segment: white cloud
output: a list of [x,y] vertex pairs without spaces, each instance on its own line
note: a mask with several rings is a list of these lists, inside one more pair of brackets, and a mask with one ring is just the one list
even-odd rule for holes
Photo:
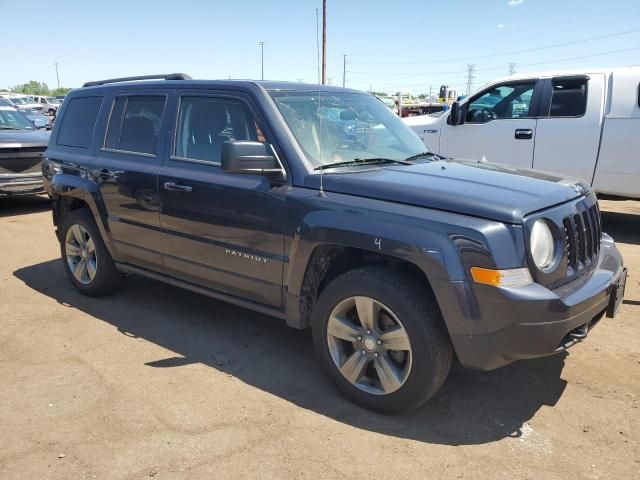
[[509,0],[508,5],[509,6],[511,7],[519,5],[523,3],[524,3],[525,0]]
[[501,29],[505,27],[505,24],[498,24],[497,27],[499,29]]

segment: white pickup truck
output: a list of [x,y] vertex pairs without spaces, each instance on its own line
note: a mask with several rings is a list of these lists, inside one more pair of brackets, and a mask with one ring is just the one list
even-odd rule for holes
[[606,70],[589,70],[515,75],[494,80],[460,102],[456,102],[448,112],[426,116],[409,117],[403,119],[421,138],[430,150],[443,156],[500,163],[519,168],[535,168],[585,180],[599,193],[617,196],[640,198],[640,67]]

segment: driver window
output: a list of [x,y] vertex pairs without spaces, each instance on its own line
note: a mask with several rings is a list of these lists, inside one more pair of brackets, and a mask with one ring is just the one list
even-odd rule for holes
[[508,119],[525,118],[529,116],[529,111],[535,85],[535,81],[522,83],[511,83],[493,87],[471,101],[470,101],[465,119],[465,123],[484,123],[498,119]]

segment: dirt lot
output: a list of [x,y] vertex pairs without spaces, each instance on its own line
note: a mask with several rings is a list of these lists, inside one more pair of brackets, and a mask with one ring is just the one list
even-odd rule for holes
[[90,299],[75,293],[64,275],[46,201],[39,200],[0,202],[0,479],[149,478],[391,478],[556,479],[580,478],[623,479],[640,478],[640,221],[640,202],[603,202],[605,230],[615,237],[630,269],[625,303],[616,319],[604,319],[585,342],[564,355],[514,364],[498,371],[481,373],[456,369],[436,398],[419,410],[396,418],[377,415],[347,403],[328,383],[315,360],[310,334],[286,328],[283,322],[146,279],[131,277],[123,290],[110,298]]

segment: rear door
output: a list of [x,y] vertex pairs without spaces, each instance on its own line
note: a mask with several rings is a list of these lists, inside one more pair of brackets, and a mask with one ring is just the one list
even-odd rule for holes
[[475,95],[467,103],[463,111],[465,118],[464,124],[452,126],[443,122],[441,137],[441,153],[446,156],[460,159],[483,160],[519,167],[531,168],[533,162],[534,142],[538,100],[541,92],[535,79],[496,84]]
[[184,281],[266,305],[282,307],[282,279],[284,260],[284,202],[287,186],[260,175],[225,173],[220,166],[222,142],[233,140],[247,140],[269,142],[270,136],[249,98],[237,93],[194,90],[180,91],[173,145],[165,155],[165,165],[160,172],[159,185],[165,266],[169,274]]
[[165,111],[170,95],[153,90],[136,90],[134,94],[126,91],[117,93],[111,100],[110,110],[104,135],[101,141],[93,174],[100,186],[101,196],[108,214],[108,226],[112,236],[114,247],[124,262],[157,271],[162,271],[161,239],[157,182],[164,151],[164,144],[158,141],[159,135],[167,121]]
[[545,81],[544,90],[538,121],[533,164],[534,168],[584,180],[588,183],[592,182],[598,153],[604,116],[604,100],[605,78],[604,74],[556,77]]

